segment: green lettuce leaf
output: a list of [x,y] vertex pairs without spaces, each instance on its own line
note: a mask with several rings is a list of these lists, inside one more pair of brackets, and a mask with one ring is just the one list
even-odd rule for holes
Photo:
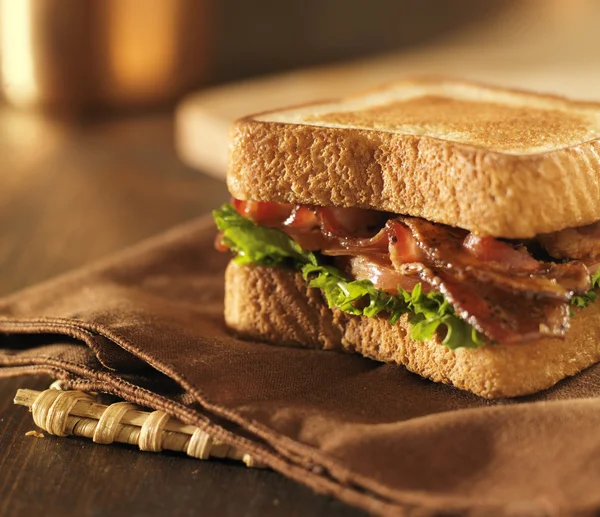
[[377,289],[369,280],[348,280],[340,270],[331,266],[307,264],[301,268],[304,279],[309,281],[308,287],[321,289],[330,308],[337,308],[345,312],[355,315],[375,316],[382,312],[388,313],[390,324],[395,324],[401,316],[408,311],[407,305],[401,298]]
[[231,204],[226,204],[213,211],[213,216],[219,230],[223,232],[222,243],[236,253],[235,261],[240,264],[253,264],[271,267],[279,265],[286,265],[297,268],[307,263],[317,264],[314,253],[302,249],[295,241],[279,230],[263,227],[240,215]]
[[224,205],[213,213],[218,229],[223,232],[222,243],[236,253],[236,262],[243,264],[255,264],[269,267],[282,265],[301,270],[304,279],[308,281],[308,287],[321,289],[329,307],[338,309],[350,314],[371,317],[386,313],[391,325],[396,324],[403,314],[407,314],[411,325],[411,338],[421,341],[431,339],[439,328],[445,329],[444,345],[452,349],[463,346],[473,348],[484,344],[484,339],[473,327],[456,316],[452,307],[441,293],[423,294],[420,283],[410,292],[399,288],[399,294],[395,295],[376,289],[370,280],[349,280],[342,271],[332,266],[320,264],[315,253],[302,250],[295,241],[279,230],[261,227],[241,215],[230,205]]
[[484,344],[486,340],[471,325],[456,316],[453,308],[441,293],[435,292],[423,294],[421,284],[417,284],[411,293],[399,287],[399,293],[403,298],[409,309],[409,321],[411,325],[411,338],[422,341],[431,339],[440,326],[445,327],[446,333],[442,343],[449,348],[454,349],[459,347],[476,348]]
[[440,326],[445,327],[446,334],[442,342],[446,346],[452,349],[460,347],[475,348],[485,343],[483,337],[470,325],[456,316],[452,307],[441,293],[435,292],[423,295],[421,284],[417,284],[411,293],[399,287],[399,295],[395,296],[375,288],[369,280],[348,280],[341,271],[334,267],[309,264],[302,267],[302,273],[305,280],[309,280],[308,286],[312,288],[320,288],[323,292],[330,308],[337,308],[347,313],[372,317],[382,313],[388,313],[390,324],[395,324],[403,314],[408,313],[408,318],[411,325],[411,337],[416,340],[425,341],[432,338]]

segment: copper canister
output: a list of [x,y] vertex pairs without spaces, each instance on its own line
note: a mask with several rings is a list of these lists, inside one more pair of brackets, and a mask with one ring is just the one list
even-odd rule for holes
[[3,94],[7,101],[18,106],[35,106],[57,110],[78,112],[93,108],[134,108],[168,103],[202,82],[206,75],[210,21],[207,0],[0,0],[0,66]]

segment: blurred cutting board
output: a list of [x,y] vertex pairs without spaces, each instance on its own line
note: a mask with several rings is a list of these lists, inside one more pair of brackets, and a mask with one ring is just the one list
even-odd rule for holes
[[176,144],[181,158],[190,165],[208,174],[224,178],[227,161],[229,127],[235,119],[248,114],[316,100],[342,96],[411,75],[447,75],[565,95],[575,98],[600,100],[600,32],[594,26],[600,14],[600,2],[581,0],[549,0],[545,2],[524,2],[502,17],[485,23],[450,40],[406,53],[385,55],[380,57],[332,66],[298,71],[235,83],[195,93],[183,100],[176,112]]

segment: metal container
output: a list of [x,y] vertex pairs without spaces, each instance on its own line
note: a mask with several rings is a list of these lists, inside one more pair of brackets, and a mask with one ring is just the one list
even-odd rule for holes
[[94,108],[134,108],[165,104],[202,82],[206,75],[210,21],[207,0],[0,0],[0,69],[3,95],[8,102],[20,106],[35,106],[52,110],[81,112]]

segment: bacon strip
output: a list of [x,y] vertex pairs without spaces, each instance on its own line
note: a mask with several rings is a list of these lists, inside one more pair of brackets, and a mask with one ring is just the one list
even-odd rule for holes
[[568,303],[573,292],[582,293],[589,289],[589,274],[584,264],[574,261],[567,264],[554,264],[540,262],[526,255],[526,251],[495,239],[478,239],[461,230],[457,230],[416,218],[398,218],[411,229],[414,238],[426,257],[425,263],[427,267],[419,272],[421,279],[445,294],[459,316],[494,341],[512,343],[547,336],[563,337],[566,333],[570,323]]
[[475,236],[466,231],[412,217],[397,217],[371,210],[311,207],[302,205],[283,205],[246,202],[237,210],[261,224],[279,228],[296,240],[304,249],[319,250],[322,254],[334,257],[357,279],[370,279],[377,288],[396,293],[399,287],[411,291],[419,281],[426,292],[433,290],[442,292],[455,309],[456,314],[494,342],[515,343],[546,336],[564,337],[569,327],[569,301],[573,294],[585,293],[590,287],[588,267],[576,260],[561,264],[535,260],[523,245],[515,245],[490,237]]
[[559,258],[580,259],[590,263],[594,262],[597,263],[600,256],[600,221],[589,225],[573,228],[568,228],[558,232],[538,236],[537,240],[546,250],[552,257]]
[[[401,274],[393,265],[388,262],[377,261],[377,258],[360,255],[349,259],[349,271],[353,278],[360,280],[370,280],[376,288],[393,293],[397,293],[399,287],[410,292],[421,281],[418,275],[410,274]],[[425,293],[430,292],[427,283],[423,290]]]
[[534,259],[523,247],[515,248],[490,236],[480,236],[470,233],[464,238],[463,247],[470,252],[473,257],[482,261],[495,264],[506,268],[534,272],[540,269],[540,262]]
[[403,264],[402,269],[418,275],[421,281],[435,290],[443,293],[459,317],[466,321],[492,341],[508,344],[516,343],[539,338],[543,336],[564,337],[568,330],[570,323],[568,303],[552,297],[539,297],[535,299],[505,290],[493,283],[466,281],[451,270],[444,270],[435,272],[424,264]]

